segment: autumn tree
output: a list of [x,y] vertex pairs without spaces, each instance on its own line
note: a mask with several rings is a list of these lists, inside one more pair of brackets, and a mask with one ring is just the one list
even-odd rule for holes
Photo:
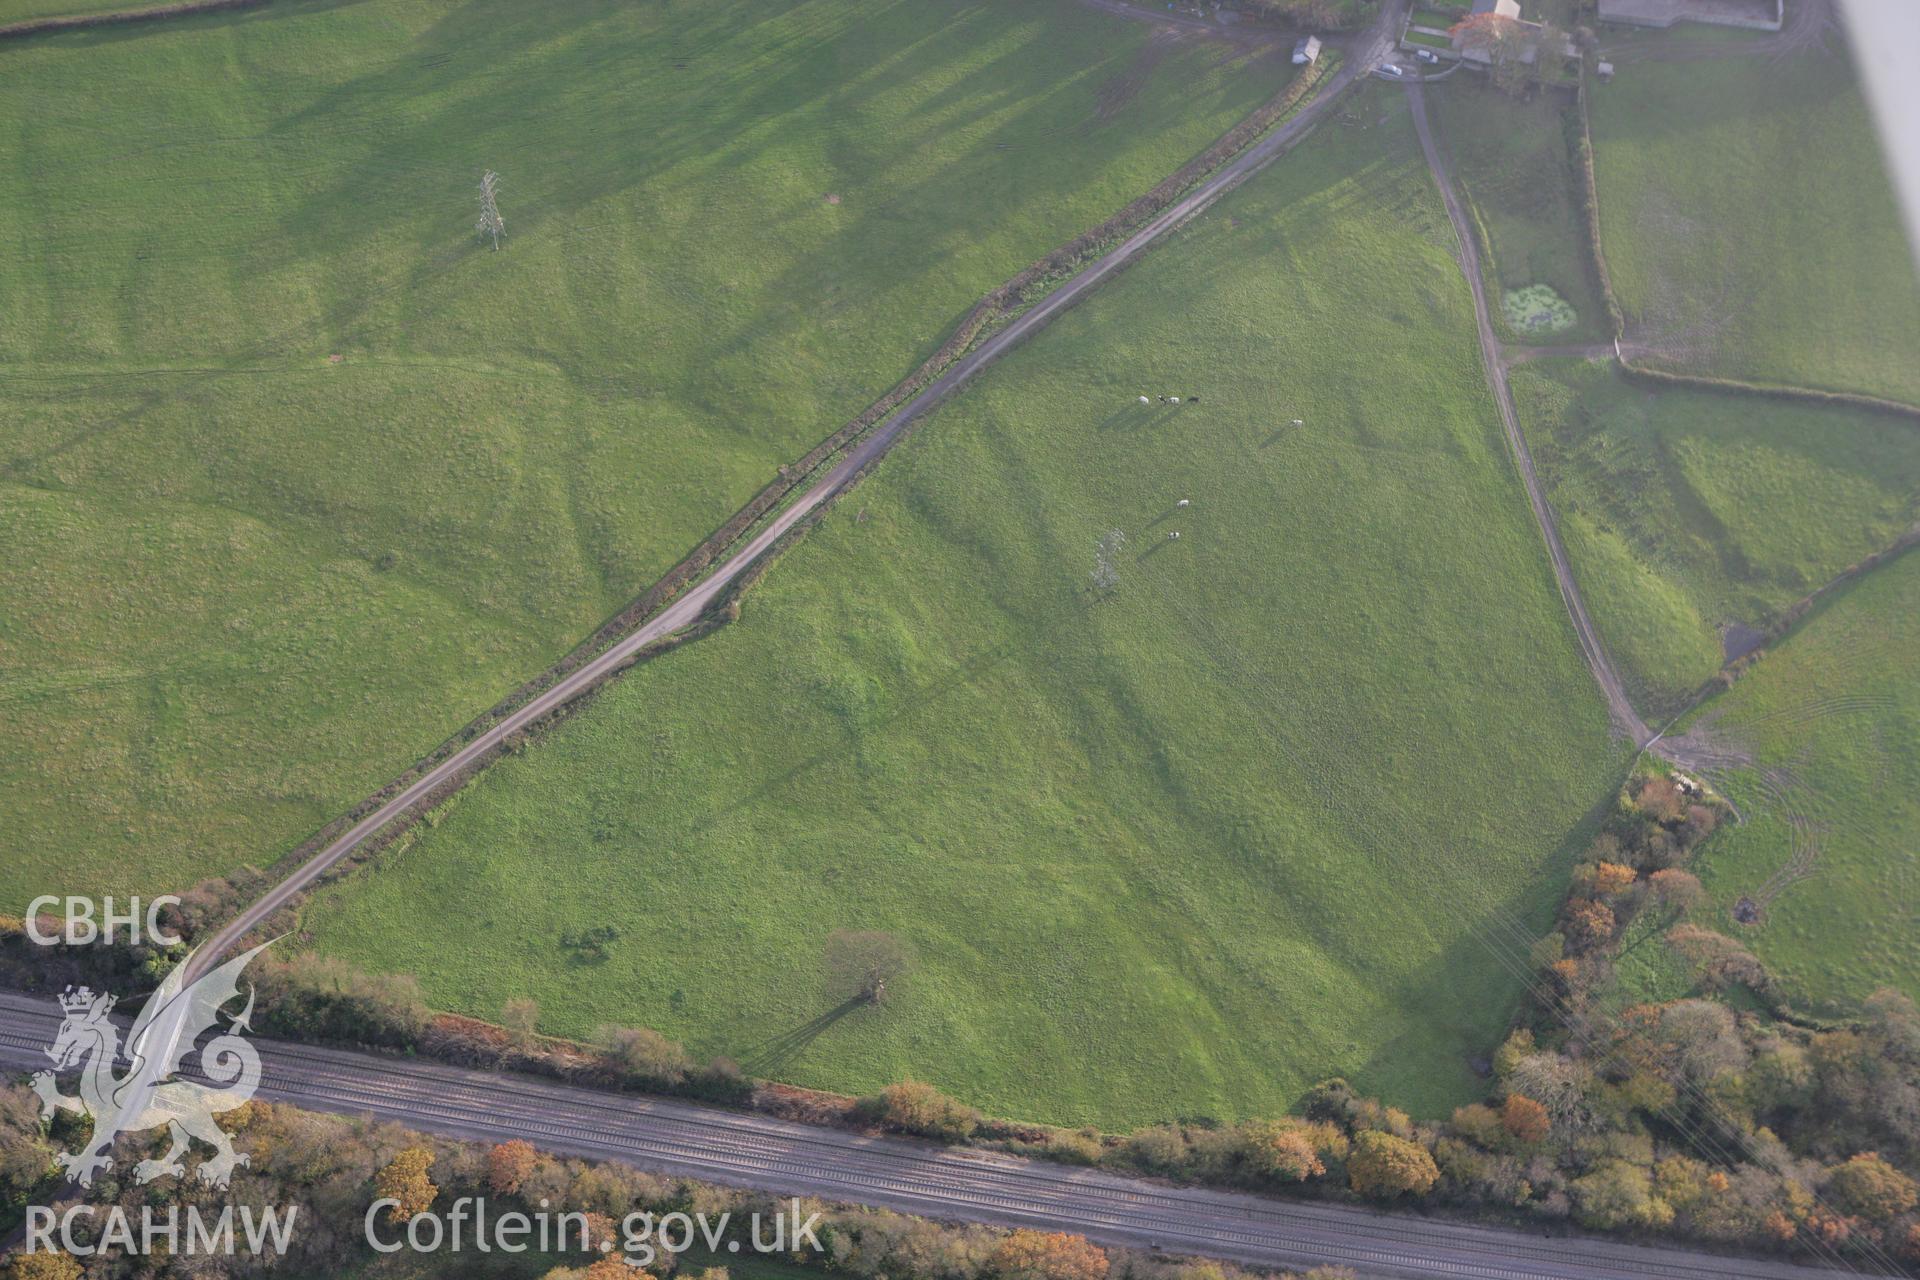
[[1546,1108],[1538,1101],[1519,1093],[1513,1093],[1508,1096],[1502,1108],[1500,1118],[1503,1129],[1517,1142],[1529,1146],[1545,1141],[1551,1130],[1551,1122]]
[[83,1273],[80,1264],[68,1255],[55,1251],[18,1252],[9,1259],[5,1274],[9,1280],[81,1280]]
[[1635,797],[1636,805],[1641,812],[1660,822],[1670,822],[1678,820],[1684,812],[1685,799],[1676,782],[1671,778],[1660,775],[1651,775],[1643,782]]
[[438,1190],[428,1176],[428,1171],[434,1161],[434,1155],[427,1147],[415,1146],[404,1149],[375,1175],[375,1189],[377,1198],[396,1201],[387,1211],[394,1222],[405,1222],[430,1208]]
[[993,1274],[1001,1280],[1104,1280],[1109,1268],[1109,1261],[1103,1250],[1078,1235],[1017,1229],[1004,1238],[993,1251],[989,1264]]
[[534,1168],[538,1158],[535,1148],[526,1141],[517,1139],[492,1146],[487,1155],[487,1184],[495,1194],[508,1195],[516,1193]]
[[1667,1048],[1677,1074],[1673,1081],[1677,1086],[1688,1082],[1698,1085],[1744,1070],[1751,1058],[1750,1050],[1741,1038],[1733,1012],[1726,1005],[1702,999],[1688,999],[1660,1006],[1655,1032],[1658,1042]]
[[1326,1169],[1317,1152],[1312,1138],[1302,1125],[1296,1122],[1253,1121],[1243,1127],[1244,1158],[1248,1168],[1262,1177],[1282,1182],[1297,1182],[1323,1175]]
[[1683,1155],[1674,1155],[1658,1161],[1653,1170],[1653,1192],[1677,1210],[1684,1212],[1700,1202],[1710,1191],[1708,1179],[1713,1173],[1703,1162]]
[[1620,1159],[1608,1159],[1600,1162],[1593,1171],[1575,1180],[1571,1185],[1577,1218],[1583,1225],[1605,1229],[1665,1227],[1673,1220],[1673,1207],[1656,1195],[1650,1170]]
[[1693,924],[1680,924],[1669,930],[1665,936],[1668,945],[1694,966],[1697,978],[1707,989],[1716,991],[1739,985],[1763,993],[1771,986],[1771,980],[1764,967],[1751,951],[1733,939]]
[[1492,11],[1473,15],[1452,26],[1449,33],[1463,52],[1484,57],[1491,82],[1497,87],[1513,93],[1527,82],[1529,53],[1537,53],[1531,27]]
[[1705,899],[1705,892],[1698,878],[1691,873],[1675,868],[1667,868],[1655,872],[1650,878],[1649,882],[1656,898],[1662,907],[1675,915],[1683,915],[1699,905]]
[[876,1109],[882,1121],[891,1127],[907,1132],[949,1141],[958,1141],[970,1135],[978,1125],[980,1117],[976,1110],[948,1097],[932,1086],[921,1082],[907,1081],[886,1087],[878,1096]]
[[842,929],[831,933],[824,944],[824,961],[830,996],[836,1000],[881,1003],[885,1001],[890,983],[895,982],[907,969],[906,949],[894,935],[881,931],[855,931]]
[[1506,1077],[1510,1089],[1537,1101],[1546,1108],[1553,1126],[1564,1133],[1583,1129],[1593,1121],[1588,1094],[1594,1082],[1590,1065],[1551,1051],[1539,1051],[1528,1055],[1515,1064]]
[[1877,1224],[1883,1224],[1913,1209],[1920,1200],[1920,1190],[1912,1179],[1872,1152],[1858,1154],[1828,1171],[1828,1192],[1835,1205],[1844,1212]]
[[1637,873],[1632,867],[1617,863],[1604,861],[1597,864],[1590,873],[1591,892],[1598,897],[1611,897],[1631,888],[1637,878]]
[[1355,1192],[1380,1198],[1389,1198],[1405,1194],[1424,1195],[1438,1182],[1439,1171],[1430,1153],[1422,1145],[1379,1130],[1367,1130],[1356,1136],[1348,1163],[1350,1185]]
[[621,1257],[615,1256],[602,1258],[585,1267],[578,1268],[561,1266],[553,1268],[543,1274],[540,1280],[632,1280],[637,1271],[628,1265]]
[[682,1045],[649,1028],[602,1027],[597,1038],[614,1064],[629,1075],[648,1082],[669,1086],[681,1083],[693,1068],[694,1062]]
[[1564,929],[1570,947],[1577,951],[1603,945],[1612,939],[1616,926],[1616,916],[1606,904],[1587,898],[1571,898],[1567,903]]
[[1452,1132],[1480,1147],[1491,1150],[1496,1149],[1502,1144],[1505,1133],[1500,1112],[1482,1103],[1473,1103],[1455,1109],[1449,1126]]
[[1879,989],[1866,999],[1864,1006],[1882,1040],[1896,1058],[1920,1063],[1920,1006],[1902,992],[1891,989]]

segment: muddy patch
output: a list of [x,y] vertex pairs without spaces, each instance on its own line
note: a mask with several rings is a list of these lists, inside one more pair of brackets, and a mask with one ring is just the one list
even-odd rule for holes
[[1720,637],[1723,653],[1723,663],[1731,663],[1750,654],[1762,646],[1767,638],[1764,632],[1738,622],[1727,622],[1720,629]]

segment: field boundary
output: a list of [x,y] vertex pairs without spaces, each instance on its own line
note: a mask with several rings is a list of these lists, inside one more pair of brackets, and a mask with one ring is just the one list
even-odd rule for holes
[[1618,363],[1624,375],[1646,382],[1765,397],[1831,407],[1850,407],[1920,421],[1920,405],[1854,392],[1836,391],[1668,370],[1635,363],[1627,356],[1626,317],[1615,292],[1602,241],[1586,78],[1583,70],[1575,94],[1580,123],[1579,169],[1584,187],[1581,200],[1585,207],[1590,255],[1611,324]]
[[248,10],[266,7],[273,0],[187,0],[187,2],[101,13],[50,17],[23,21],[0,27],[0,40],[20,39],[38,35],[108,26],[125,25],[222,12]]
[[1727,691],[1750,669],[1765,658],[1771,647],[1786,638],[1830,595],[1920,546],[1920,524],[1916,524],[1889,544],[1846,567],[1829,580],[1771,614],[1759,629],[1763,637],[1751,650],[1728,662],[1695,689],[1683,706],[1669,718],[1656,737],[1659,742],[1676,725],[1718,695]]

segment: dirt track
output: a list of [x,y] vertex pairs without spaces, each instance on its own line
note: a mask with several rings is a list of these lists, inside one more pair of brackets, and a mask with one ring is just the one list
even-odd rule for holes
[[1458,259],[1474,303],[1479,341],[1488,380],[1508,442],[1550,557],[1558,587],[1583,654],[1604,696],[1616,730],[1642,748],[1656,736],[1637,714],[1586,607],[1517,417],[1508,380],[1509,359],[1493,329],[1475,234],[1458,198],[1447,164],[1434,139],[1421,84],[1416,80],[1406,84],[1416,132],[1456,235]]
[[1303,139],[1356,79],[1372,70],[1393,46],[1390,33],[1411,0],[1386,0],[1375,23],[1355,40],[1345,62],[1295,114],[1107,253],[968,353],[865,437],[836,465],[702,580],[618,643],[486,729],[332,840],[196,951],[188,977],[198,976],[247,934],[378,833],[478,765],[510,737],[587,692],[633,661],[645,648],[694,623],[795,526],[856,482],[867,467],[886,453],[912,423],[990,364],[1128,265],[1164,235],[1189,220]]

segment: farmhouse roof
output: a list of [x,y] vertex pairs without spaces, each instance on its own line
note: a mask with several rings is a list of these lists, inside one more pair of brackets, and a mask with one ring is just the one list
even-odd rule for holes
[[1518,0],[1472,0],[1471,15],[1490,13],[1510,19],[1519,20],[1521,12]]

